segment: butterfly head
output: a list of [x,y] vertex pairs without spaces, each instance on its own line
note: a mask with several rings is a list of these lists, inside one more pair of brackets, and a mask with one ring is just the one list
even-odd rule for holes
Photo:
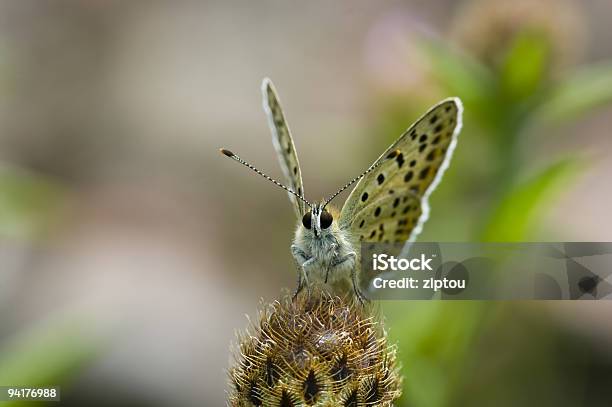
[[309,211],[305,213],[302,219],[302,224],[304,228],[312,232],[315,237],[321,237],[332,232],[335,218],[335,212],[331,207],[329,211],[323,204],[315,204]]

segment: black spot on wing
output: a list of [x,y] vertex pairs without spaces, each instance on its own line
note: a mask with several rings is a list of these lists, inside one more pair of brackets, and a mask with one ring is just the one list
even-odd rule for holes
[[428,166],[424,168],[423,167],[423,171],[422,169],[419,175],[419,179],[421,180],[423,180],[428,176],[430,169],[430,167]]
[[432,149],[428,154],[426,158],[427,161],[432,161],[436,158],[437,152],[437,150],[436,149]]
[[396,161],[398,163],[398,167],[401,168],[403,166],[404,162],[404,158],[403,153],[401,153],[397,156]]
[[384,181],[385,179],[384,173],[383,175],[382,173],[377,176],[377,181],[380,186]]

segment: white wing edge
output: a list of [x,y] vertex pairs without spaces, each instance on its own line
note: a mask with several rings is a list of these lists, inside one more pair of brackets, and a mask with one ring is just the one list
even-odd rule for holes
[[412,243],[416,240],[429,216],[430,211],[429,200],[430,194],[436,189],[449,165],[457,143],[458,136],[461,130],[462,126],[463,105],[461,101],[458,97],[450,97],[440,102],[431,108],[423,117],[424,117],[431,111],[435,109],[442,104],[452,101],[457,107],[457,123],[452,135],[451,141],[448,147],[443,161],[440,166],[434,179],[425,192],[421,200],[422,209],[422,213],[416,225],[412,231],[401,252],[401,258],[406,256]]

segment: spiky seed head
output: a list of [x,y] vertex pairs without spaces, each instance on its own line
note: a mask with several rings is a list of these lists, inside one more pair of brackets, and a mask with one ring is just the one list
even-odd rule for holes
[[388,344],[386,333],[377,318],[366,309],[349,298],[345,299],[314,291],[310,296],[301,296],[293,300],[287,295],[263,309],[258,320],[246,333],[239,335],[239,342],[233,367],[229,371],[231,380],[228,403],[232,406],[256,406],[277,407],[300,406],[354,407],[369,406],[390,406],[401,394],[401,379],[398,372],[395,346]]

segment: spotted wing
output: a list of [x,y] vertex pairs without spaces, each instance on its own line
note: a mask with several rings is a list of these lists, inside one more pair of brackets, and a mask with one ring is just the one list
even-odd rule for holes
[[377,168],[359,181],[347,199],[342,209],[339,221],[341,228],[349,230],[354,238],[361,241],[397,242],[415,239],[428,215],[428,197],[439,181],[450,160],[461,125],[462,106],[459,98],[450,98],[433,107],[412,126],[378,158],[374,165],[384,160]]
[[[273,144],[288,186],[291,189],[299,195],[303,196],[303,187],[301,171],[294,143],[287,125],[275,90],[270,80],[266,78],[262,82],[263,106],[268,118],[269,125],[272,133]],[[290,193],[288,195],[298,219],[301,219],[305,212],[305,203]]]

